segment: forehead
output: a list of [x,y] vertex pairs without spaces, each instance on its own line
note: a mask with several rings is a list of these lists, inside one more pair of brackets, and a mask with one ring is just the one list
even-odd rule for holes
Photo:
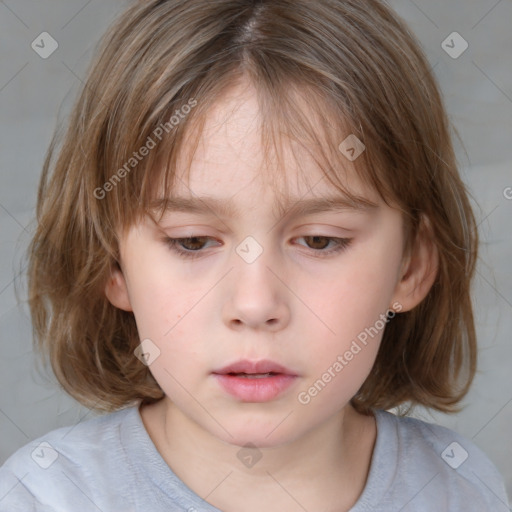
[[[234,213],[237,207],[250,207],[251,200],[272,195],[277,197],[276,207],[281,212],[300,200],[308,209],[321,208],[318,198],[345,199],[345,205],[359,208],[380,202],[378,195],[360,179],[353,164],[339,153],[332,170],[341,185],[341,190],[326,178],[321,159],[305,144],[282,133],[270,146],[264,144],[263,130],[266,122],[262,117],[257,93],[250,83],[242,82],[218,100],[205,117],[197,145],[192,153],[183,148],[177,160],[176,178],[170,194],[159,193],[159,198],[174,199],[174,206],[186,204],[191,207],[191,198],[212,198],[211,204],[218,198],[216,207]],[[312,123],[318,123],[318,115],[311,111],[309,117]],[[300,107],[308,117],[308,105],[304,102]],[[237,205],[237,198],[243,199],[243,204]]]

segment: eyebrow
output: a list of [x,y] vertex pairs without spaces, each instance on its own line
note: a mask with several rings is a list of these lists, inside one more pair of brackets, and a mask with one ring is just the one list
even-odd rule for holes
[[[377,204],[365,198],[356,196],[340,196],[312,198],[303,199],[299,197],[289,197],[283,202],[276,203],[278,214],[282,216],[287,215],[304,216],[319,213],[341,211],[350,211],[369,212],[379,208]],[[180,212],[200,214],[218,214],[225,217],[233,217],[239,215],[240,210],[236,208],[232,199],[228,198],[218,198],[207,196],[183,197],[175,196],[156,200],[151,203],[150,208],[159,211],[163,209],[167,212]]]

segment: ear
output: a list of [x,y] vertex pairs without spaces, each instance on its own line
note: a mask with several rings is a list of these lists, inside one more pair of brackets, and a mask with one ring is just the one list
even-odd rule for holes
[[121,269],[118,267],[111,271],[111,275],[108,280],[105,286],[105,294],[111,304],[120,309],[127,311],[133,311],[130,301],[126,281]]
[[431,226],[427,217],[422,214],[416,238],[408,254],[402,263],[402,267],[396,287],[393,300],[402,306],[401,312],[412,310],[416,306],[426,297],[432,286],[435,281],[438,271],[438,251],[434,242],[434,238]]

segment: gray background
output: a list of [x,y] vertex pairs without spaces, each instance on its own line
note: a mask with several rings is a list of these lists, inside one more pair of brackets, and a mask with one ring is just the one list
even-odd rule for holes
[[[482,243],[474,296],[480,348],[479,372],[461,413],[451,416],[418,411],[416,415],[452,428],[471,439],[487,453],[505,477],[509,494],[512,495],[512,342],[512,273],[510,265],[512,250],[512,186],[512,0],[395,0],[390,3],[406,20],[421,42],[442,88],[451,120],[460,136],[455,142],[462,173],[474,197]],[[37,370],[31,347],[31,326],[24,298],[25,249],[32,231],[37,186],[44,155],[57,122],[65,117],[78,90],[97,41],[115,16],[125,8],[128,2],[119,0],[16,0],[0,1],[0,162],[0,391],[0,464],[19,447],[53,429],[95,416],[61,391],[52,379]],[[42,31],[48,31],[60,45],[49,58],[43,59],[31,48],[31,44]],[[455,60],[446,53],[440,44],[455,30],[469,43],[468,49]],[[16,302],[15,284],[19,290],[21,303]]]

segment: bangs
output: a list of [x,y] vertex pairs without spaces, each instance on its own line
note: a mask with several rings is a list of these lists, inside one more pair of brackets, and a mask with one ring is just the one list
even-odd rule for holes
[[[122,231],[152,210],[157,196],[170,197],[180,180],[186,179],[208,115],[217,103],[239,83],[250,83],[256,91],[260,113],[261,145],[265,164],[262,170],[278,195],[282,192],[276,185],[288,179],[284,163],[284,145],[289,144],[302,177],[300,152],[294,152],[293,147],[306,151],[329,183],[348,199],[362,200],[347,188],[344,178],[346,168],[353,169],[361,183],[374,191],[389,205],[394,204],[414,221],[411,211],[421,211],[423,185],[436,170],[426,164],[428,146],[422,141],[420,123],[430,121],[425,115],[436,94],[425,95],[423,89],[431,76],[426,69],[421,85],[409,71],[418,65],[419,54],[396,55],[378,25],[385,22],[391,35],[405,47],[411,43],[395,19],[378,3],[370,13],[355,3],[348,6],[310,3],[284,4],[239,4],[232,2],[207,3],[197,0],[189,0],[184,13],[184,5],[172,2],[134,6],[129,15],[112,29],[112,40],[106,39],[96,67],[96,80],[82,108],[96,113],[85,136],[100,142],[101,150],[91,156],[89,169],[85,172],[88,191],[101,200],[91,208],[98,218],[109,217],[116,232]],[[423,111],[414,116],[406,100],[412,92],[423,97]],[[179,32],[170,29],[182,24],[189,41],[185,44]],[[115,84],[104,90],[99,85],[108,80]],[[397,72],[404,78],[399,84],[396,80]],[[194,18],[194,25],[189,26],[184,22]],[[98,219],[97,230],[104,231]],[[107,241],[112,234],[101,237]],[[307,19],[307,27],[300,24]]]
[[[291,174],[307,184],[308,196],[315,197],[315,188],[321,180],[327,180],[338,195],[353,207],[376,206],[375,202],[347,187],[347,172],[354,172],[362,184],[376,193],[388,204],[397,203],[391,191],[386,192],[388,176],[382,176],[376,171],[384,167],[373,164],[371,144],[362,142],[363,135],[356,127],[356,122],[348,117],[348,110],[337,100],[328,96],[319,86],[317,76],[315,83],[292,84],[286,77],[286,71],[276,66],[276,75],[260,74],[253,67],[233,69],[228,80],[222,70],[210,70],[209,75],[181,95],[182,101],[148,115],[147,127],[142,130],[134,148],[127,149],[127,154],[132,154],[144,146],[151,146],[146,157],[115,191],[108,200],[116,203],[113,210],[119,213],[115,223],[122,232],[147,214],[158,222],[164,214],[178,187],[184,187],[190,191],[190,171],[197,148],[204,137],[205,126],[213,109],[238,86],[250,86],[256,92],[259,106],[258,127],[263,160],[260,170],[278,199],[276,216],[284,215],[288,196],[286,192],[290,174],[285,166],[286,154],[294,158],[294,168],[299,172]],[[322,174],[322,178],[312,181],[304,167],[304,161],[312,161]],[[350,158],[354,151],[347,153],[345,141],[362,145],[356,148],[360,154],[354,159]],[[262,77],[275,77],[275,81],[265,82]],[[227,86],[220,80],[218,75],[224,76]]]

